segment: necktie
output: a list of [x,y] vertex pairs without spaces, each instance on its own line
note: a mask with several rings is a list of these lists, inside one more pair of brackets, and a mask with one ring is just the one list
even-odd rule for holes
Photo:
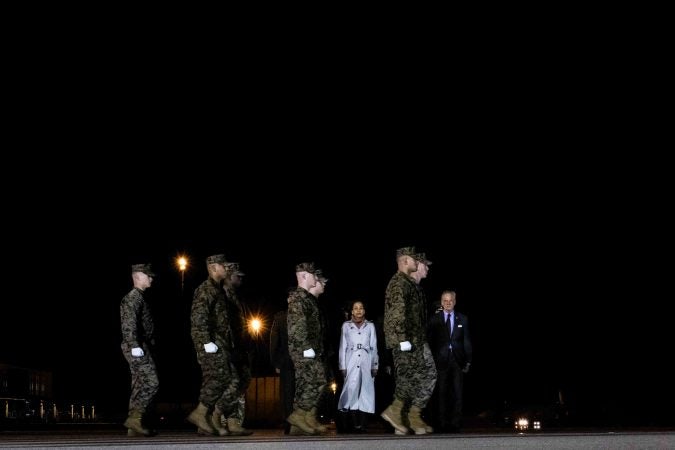
[[448,314],[446,317],[446,324],[450,335],[452,335],[452,327],[451,314]]

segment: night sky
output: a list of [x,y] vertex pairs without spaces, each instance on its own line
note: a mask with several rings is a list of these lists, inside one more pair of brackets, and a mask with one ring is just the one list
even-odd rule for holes
[[[562,32],[547,19],[537,29],[481,26],[440,35],[435,29],[390,51],[382,36],[347,45],[346,38],[289,40],[250,32],[228,47],[225,68],[215,84],[199,64],[186,33],[154,33],[150,40],[99,25],[64,41],[62,31],[31,46],[28,32],[16,37],[19,61],[8,65],[0,188],[3,244],[0,301],[0,363],[53,371],[56,399],[96,401],[100,415],[125,413],[129,392],[129,371],[120,349],[119,302],[132,287],[130,264],[152,262],[159,274],[147,294],[155,315],[161,402],[195,402],[201,376],[190,338],[189,315],[193,290],[206,278],[205,257],[221,252],[247,272],[241,294],[246,306],[268,318],[285,306],[296,263],[314,260],[330,280],[321,300],[333,321],[350,300],[365,300],[369,319],[382,313],[385,287],[396,270],[395,250],[413,244],[433,262],[424,285],[429,302],[438,302],[443,289],[457,290],[457,310],[469,316],[474,348],[473,366],[466,382],[465,410],[468,415],[497,410],[505,404],[552,404],[561,392],[580,423],[625,426],[675,424],[675,371],[673,367],[673,166],[661,133],[671,127],[661,109],[651,107],[661,84],[636,82],[649,64],[626,71],[612,60],[613,48],[634,49],[612,36],[586,41],[584,33]],[[174,259],[182,253],[190,259],[183,293]]]
[[[205,257],[222,252],[246,272],[242,294],[247,306],[269,318],[285,305],[288,289],[294,285],[294,264],[315,260],[330,280],[322,301],[333,319],[350,300],[365,299],[369,319],[382,313],[385,286],[396,269],[395,250],[413,244],[434,262],[424,285],[430,302],[437,303],[444,288],[457,290],[457,309],[469,316],[474,346],[474,361],[466,388],[467,413],[494,410],[505,402],[551,404],[560,390],[579,416],[619,425],[672,423],[673,372],[669,367],[672,322],[664,312],[673,295],[664,285],[672,277],[665,246],[665,204],[623,183],[621,171],[608,175],[599,163],[593,167],[564,164],[532,170],[505,168],[506,158],[475,164],[414,164],[392,157],[396,170],[366,163],[356,155],[316,158],[302,150],[291,156],[255,161],[192,159],[134,165],[133,155],[118,175],[108,176],[96,171],[43,176],[30,202],[10,200],[5,218],[6,247],[0,361],[53,370],[57,398],[94,399],[108,412],[125,411],[129,390],[128,368],[120,353],[119,302],[132,286],[129,270],[132,263],[152,262],[159,274],[148,294],[155,316],[162,401],[195,401],[200,377],[189,334],[189,315],[192,292],[206,278]],[[190,258],[183,294],[175,259],[181,253]],[[662,187],[656,179],[649,192],[659,192]],[[281,161],[297,169],[281,170]],[[507,161],[519,168],[519,157]]]

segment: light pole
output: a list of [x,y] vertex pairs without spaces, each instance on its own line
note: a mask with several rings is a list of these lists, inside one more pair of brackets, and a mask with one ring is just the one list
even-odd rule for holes
[[179,269],[181,273],[181,294],[185,293],[184,292],[184,275],[188,262],[187,258],[183,256],[179,256],[181,257],[178,257],[177,262]]

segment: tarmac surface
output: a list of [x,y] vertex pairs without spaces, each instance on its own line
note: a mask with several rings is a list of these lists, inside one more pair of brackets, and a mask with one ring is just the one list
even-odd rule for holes
[[277,449],[290,450],[329,449],[333,450],[382,449],[390,450],[417,449],[509,448],[520,449],[675,449],[675,430],[592,431],[518,432],[507,430],[474,430],[458,434],[438,434],[398,436],[378,430],[367,434],[337,434],[333,428],[324,436],[287,436],[277,429],[254,429],[254,435],[242,437],[217,437],[199,436],[192,430],[163,431],[153,438],[131,438],[126,436],[125,428],[102,429],[40,430],[0,431],[0,448],[20,449],[31,448],[90,449],[125,449],[136,448],[145,450],[190,448],[195,449]]

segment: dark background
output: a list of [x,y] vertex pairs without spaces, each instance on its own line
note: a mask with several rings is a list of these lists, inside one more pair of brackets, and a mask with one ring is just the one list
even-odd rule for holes
[[[101,413],[126,410],[129,373],[120,351],[119,302],[131,287],[130,264],[153,261],[160,274],[149,294],[156,317],[162,401],[196,400],[200,375],[189,339],[190,292],[205,278],[204,257],[223,252],[247,271],[243,295],[249,305],[268,316],[283,306],[296,262],[312,259],[324,268],[330,280],[323,302],[337,310],[354,297],[367,301],[369,317],[381,311],[385,285],[395,270],[395,248],[416,244],[434,263],[424,285],[431,300],[448,287],[458,291],[457,309],[470,316],[475,350],[473,369],[467,381],[467,411],[473,414],[509,403],[552,403],[560,390],[581,421],[622,425],[675,423],[672,360],[672,168],[662,134],[671,127],[658,104],[664,93],[647,45],[636,45],[634,33],[616,33],[566,20],[560,27],[550,14],[524,24],[482,14],[453,28],[426,26],[422,33],[409,32],[406,24],[386,33],[315,33],[289,40],[287,33],[236,35],[225,57],[188,33],[156,32],[146,24],[132,30],[95,21],[87,29],[63,27],[47,36],[29,31],[15,35],[7,57],[3,163],[0,167],[3,255],[0,309],[0,361],[53,370],[55,395],[64,399],[95,398]],[[183,252],[191,259],[182,296],[174,258]]]
[[[331,279],[322,300],[334,325],[339,324],[342,307],[353,299],[365,300],[371,320],[383,312],[384,289],[395,268],[395,249],[414,244],[434,262],[423,285],[431,302],[437,303],[444,288],[458,291],[457,309],[469,315],[474,345],[474,363],[467,381],[467,415],[498,411],[506,405],[555,403],[561,394],[577,423],[625,426],[673,424],[670,319],[664,312],[673,295],[665,287],[670,276],[665,204],[657,199],[663,182],[655,175],[649,191],[624,181],[627,160],[615,172],[604,169],[607,160],[560,162],[533,170],[521,168],[516,157],[488,159],[484,164],[454,163],[422,154],[367,164],[355,154],[324,155],[304,149],[258,163],[256,157],[241,162],[222,149],[219,160],[188,158],[159,166],[151,160],[129,165],[115,177],[94,173],[43,174],[36,195],[28,201],[9,200],[6,231],[8,250],[5,265],[0,360],[19,365],[53,370],[56,398],[95,400],[100,414],[123,414],[129,394],[129,371],[120,351],[119,301],[131,289],[130,264],[152,261],[159,274],[148,294],[155,315],[162,402],[192,402],[197,398],[200,377],[190,338],[189,315],[192,291],[206,278],[205,257],[223,252],[246,272],[242,294],[248,308],[270,321],[273,313],[284,307],[288,289],[294,285],[294,264],[314,260]],[[266,355],[267,334],[258,339],[257,372],[271,374]],[[175,258],[182,253],[190,259],[183,294]],[[297,170],[280,170],[279,162],[296,164]]]

